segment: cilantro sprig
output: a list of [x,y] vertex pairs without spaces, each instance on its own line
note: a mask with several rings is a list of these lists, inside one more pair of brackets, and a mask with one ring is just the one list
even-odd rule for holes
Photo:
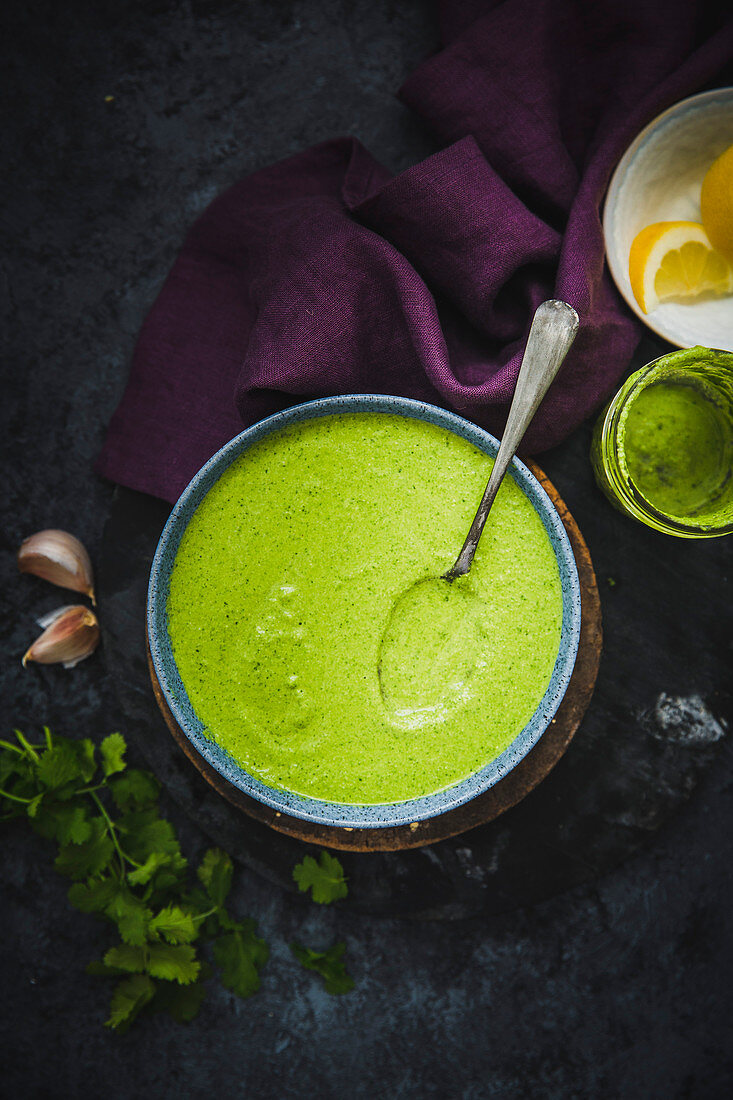
[[[72,881],[67,895],[71,905],[114,926],[119,939],[86,968],[89,974],[115,979],[107,1025],[122,1034],[141,1013],[165,1011],[182,1023],[195,1018],[206,993],[204,984],[213,970],[200,951],[209,942],[222,984],[240,997],[247,998],[260,988],[260,973],[270,955],[253,919],[235,920],[226,908],[233,872],[231,857],[219,849],[208,849],[196,871],[197,885],[189,886],[188,866],[171,823],[159,814],[159,784],[151,773],[126,766],[126,739],[116,732],[103,739],[97,750],[91,739],[76,740],[55,736],[44,726],[44,742],[32,745],[21,731],[15,730],[16,743],[0,739],[0,821],[24,817],[39,834],[59,844],[54,867]],[[318,863],[309,855],[292,872],[301,890],[311,889],[314,901],[324,904],[347,895],[347,886],[339,860],[322,850]],[[329,993],[342,994],[354,987],[343,965],[344,945],[339,943],[322,953],[293,943],[290,948],[304,967],[320,974]]]
[[32,746],[20,731],[16,731],[17,744],[0,742],[0,792],[6,808],[5,819],[26,815],[35,830],[60,845],[54,867],[72,881],[67,898],[74,907],[115,925],[119,940],[87,968],[91,974],[117,978],[107,1025],[124,1032],[141,1011],[167,1010],[177,1020],[193,1019],[206,993],[202,981],[212,973],[199,951],[202,944],[211,940],[222,983],[242,996],[249,996],[259,988],[259,972],[269,957],[266,944],[257,936],[254,920],[234,921],[225,906],[232,879],[231,857],[216,848],[208,851],[198,869],[199,886],[189,890],[186,861],[171,823],[160,815],[158,808],[159,785],[150,773],[126,767],[126,742],[119,732],[104,738],[97,751],[92,741],[55,737],[44,727],[45,743]]
[[307,969],[313,970],[323,978],[326,991],[332,994],[340,995],[351,991],[354,987],[353,978],[346,972],[343,957],[346,946],[343,942],[337,943],[323,953],[303,946],[295,941],[290,946],[293,953],[300,963]]
[[348,887],[341,863],[334,857],[322,849],[318,861],[308,854],[293,870],[293,877],[302,893],[310,889],[313,900],[320,904],[327,904],[346,897],[348,893]]

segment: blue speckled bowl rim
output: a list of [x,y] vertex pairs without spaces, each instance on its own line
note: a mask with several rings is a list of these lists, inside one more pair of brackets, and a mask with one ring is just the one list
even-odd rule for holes
[[437,816],[466,803],[504,778],[530,752],[550,723],[563,699],[573,671],[580,637],[581,619],[580,585],[572,548],[563,524],[550,498],[525,465],[515,457],[509,472],[538,512],[556,553],[562,587],[563,613],[559,650],[548,688],[527,725],[501,754],[476,773],[454,785],[427,796],[400,802],[376,804],[343,804],[318,800],[270,787],[247,773],[228,753],[205,736],[205,728],[190,703],[174,659],[168,631],[166,608],[171,570],[184,531],[198,505],[223,471],[252,445],[271,434],[300,421],[343,413],[386,413],[413,417],[452,431],[492,457],[498,452],[498,442],[491,434],[454,413],[420,401],[377,394],[326,397],[291,407],[251,426],[226,444],[199,470],[177,501],[160,537],[152,565],[148,592],[147,629],[153,666],[165,700],[178,725],[203,759],[238,790],[279,812],[318,824],[348,828],[392,828]]

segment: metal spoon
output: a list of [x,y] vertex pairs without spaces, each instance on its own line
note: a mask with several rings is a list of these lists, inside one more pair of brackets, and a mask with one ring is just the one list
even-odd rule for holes
[[507,469],[532,418],[559,369],[577,333],[579,321],[574,309],[562,301],[552,300],[540,304],[533,319],[502,441],[484,494],[456,563],[444,575],[423,578],[408,588],[397,598],[380,643],[377,668],[380,692],[391,721],[402,728],[413,729],[438,722],[466,697],[486,639],[482,605],[459,585],[452,587],[450,582],[468,573],[490,510]]
[[462,548],[455,563],[442,577],[450,582],[468,573],[490,510],[509,466],[533,417],[565,358],[577,334],[579,323],[577,312],[568,304],[559,300],[549,300],[542,303],[535,312],[524,353],[505,429],[488,483]]

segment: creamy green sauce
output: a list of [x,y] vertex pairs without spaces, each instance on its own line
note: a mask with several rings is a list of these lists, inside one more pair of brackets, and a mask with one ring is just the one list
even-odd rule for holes
[[499,492],[469,576],[451,585],[434,580],[452,563],[465,537],[493,461],[453,433],[415,419],[369,412],[312,419],[265,438],[232,464],[206,496],[186,529],[172,571],[168,609],[169,632],[177,665],[191,702],[211,738],[263,783],[315,798],[355,804],[400,801],[431,793],[463,780],[500,754],[524,727],[547,688],[558,651],[562,613],[561,587],[555,555],[540,518],[509,475]]
[[730,505],[733,492],[731,469],[733,458],[733,426],[719,398],[715,400],[699,382],[682,376],[682,381],[661,381],[643,388],[631,404],[625,421],[624,448],[629,476],[642,495],[658,511],[673,517],[696,517]]
[[631,485],[660,514],[688,523],[692,520],[700,528],[721,526],[733,522],[733,356],[729,353],[697,346],[663,356],[633,378],[640,378],[620,415],[618,430],[618,455],[620,467]]

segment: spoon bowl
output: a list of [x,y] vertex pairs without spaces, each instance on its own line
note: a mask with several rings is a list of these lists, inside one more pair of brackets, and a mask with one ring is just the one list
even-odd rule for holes
[[[378,666],[380,688],[386,711],[393,723],[400,728],[415,729],[428,724],[434,725],[471,697],[474,674],[488,659],[490,627],[484,606],[464,580],[449,585],[441,578],[427,577],[408,588],[397,601],[380,644]],[[419,634],[420,646],[416,658],[405,660],[405,642]]]

